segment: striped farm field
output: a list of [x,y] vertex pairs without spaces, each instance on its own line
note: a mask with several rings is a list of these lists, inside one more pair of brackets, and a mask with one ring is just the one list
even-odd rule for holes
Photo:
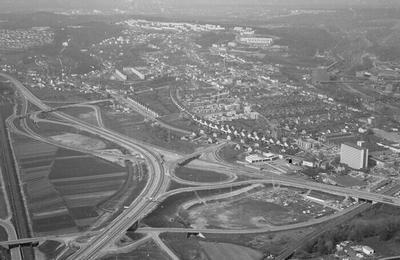
[[102,217],[103,213],[121,209],[127,199],[131,199],[131,194],[137,194],[129,187],[137,187],[142,180],[135,180],[134,175],[139,173],[140,167],[129,168],[90,155],[44,143],[22,136],[14,136],[14,149],[20,171],[20,175],[26,200],[30,221],[34,235],[45,235],[50,234],[54,235],[87,230],[94,224],[98,225],[110,219]]
[[91,157],[89,158],[83,158],[61,159],[56,159],[53,166],[53,169],[49,177],[53,180],[63,178],[70,178],[86,176],[100,175],[107,174],[111,174],[117,172],[125,171],[125,169],[120,166],[95,157]]

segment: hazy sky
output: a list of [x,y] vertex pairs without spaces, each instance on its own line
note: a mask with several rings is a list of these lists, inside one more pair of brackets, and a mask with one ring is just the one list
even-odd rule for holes
[[126,8],[130,7],[139,8],[144,7],[148,8],[155,7],[173,5],[174,7],[179,6],[193,6],[200,5],[204,6],[227,5],[235,6],[240,5],[266,5],[277,6],[296,7],[303,6],[308,7],[335,6],[340,7],[344,5],[371,5],[375,6],[394,5],[400,6],[400,0],[0,0],[0,11],[11,9],[24,10],[24,9],[29,10],[74,9],[82,8],[87,9],[103,9]]

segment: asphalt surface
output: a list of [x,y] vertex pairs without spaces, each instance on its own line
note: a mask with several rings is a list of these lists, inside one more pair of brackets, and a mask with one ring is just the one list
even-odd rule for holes
[[304,247],[311,241],[317,238],[329,230],[351,219],[358,214],[363,212],[373,206],[368,203],[363,203],[352,209],[339,217],[327,222],[325,222],[319,227],[317,227],[315,231],[308,235],[300,241],[294,243],[294,244],[290,245],[282,252],[274,260],[284,260],[288,259],[298,250]]
[[[131,150],[139,151],[145,159],[149,168],[149,179],[146,186],[138,198],[120,215],[115,219],[94,238],[90,242],[87,246],[82,248],[68,258],[71,259],[96,259],[100,254],[102,249],[114,242],[123,235],[125,231],[137,221],[157,206],[157,203],[144,199],[148,197],[155,197],[164,192],[167,188],[169,184],[168,180],[164,180],[164,169],[158,156],[151,151],[147,150],[144,146],[126,137],[112,131],[92,126],[73,117],[60,112],[52,112],[61,118],[66,120],[86,131],[100,136],[116,143]],[[29,91],[17,80],[10,76],[0,73],[0,75],[11,81],[14,85],[28,101],[45,111],[52,109],[43,103],[40,99],[37,98]]]
[[[352,197],[394,205],[400,205],[400,199],[391,196],[370,192],[328,185],[291,177],[275,175],[273,177],[267,176],[262,179],[236,182],[228,181],[224,183],[204,183],[197,187],[184,188],[166,192],[169,184],[169,176],[178,181],[184,181],[171,174],[179,162],[193,155],[187,156],[166,168],[158,154],[147,148],[148,144],[134,140],[112,131],[91,125],[73,117],[61,112],[56,111],[52,112],[57,116],[87,132],[97,135],[116,143],[123,147],[139,152],[144,158],[149,168],[149,179],[146,186],[138,198],[120,215],[113,220],[107,227],[102,230],[91,239],[88,244],[69,257],[69,259],[96,259],[102,255],[102,250],[107,248],[124,234],[127,229],[139,220],[144,217],[158,206],[159,201],[163,200],[175,194],[188,191],[213,189],[262,183],[271,183],[308,189],[317,190],[342,196],[347,195]],[[18,81],[6,74],[0,73],[0,75],[11,81],[28,101],[45,111],[52,109],[37,98]],[[197,231],[206,233],[210,232],[233,233],[238,232],[251,233],[256,230],[221,230],[203,229],[199,230],[189,229],[169,229],[148,229],[149,232],[189,232]],[[300,223],[299,227],[303,225],[313,225],[331,220],[327,224],[331,225],[358,210],[349,209],[348,211],[345,210],[340,214],[335,215],[330,218],[322,218],[313,223]],[[233,173],[240,173],[240,171],[252,172],[260,175],[259,171],[235,167],[230,165]],[[287,229],[297,228],[288,226]],[[163,241],[157,240],[158,244]],[[200,154],[206,151],[199,151]],[[168,249],[164,249],[168,254]]]
[[[12,156],[13,152],[12,152],[4,120],[0,113],[0,143],[1,147],[0,152],[0,157],[3,176],[5,182],[4,185],[6,189],[11,209],[12,219],[18,238],[26,238],[31,236],[31,233],[29,227],[28,217],[26,212],[20,183],[17,172],[15,166],[14,158]],[[23,259],[34,259],[33,250],[28,248],[22,248],[21,252]]]

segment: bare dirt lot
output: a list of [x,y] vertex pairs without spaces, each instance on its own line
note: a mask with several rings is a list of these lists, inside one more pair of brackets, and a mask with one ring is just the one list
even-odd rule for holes
[[330,209],[326,209],[315,203],[306,201],[296,192],[285,188],[276,190],[263,188],[263,189],[252,191],[242,195],[216,201],[206,202],[192,207],[182,213],[193,227],[202,228],[219,228],[230,229],[235,228],[239,229],[275,226],[304,222],[319,216],[333,213],[334,211]]

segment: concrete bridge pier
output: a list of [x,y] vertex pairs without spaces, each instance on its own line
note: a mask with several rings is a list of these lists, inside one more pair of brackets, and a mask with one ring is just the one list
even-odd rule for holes
[[11,244],[5,245],[0,245],[1,246],[4,248],[5,248],[9,251],[11,251],[13,249],[23,247],[37,247],[39,246],[39,242],[28,242],[24,243]]

